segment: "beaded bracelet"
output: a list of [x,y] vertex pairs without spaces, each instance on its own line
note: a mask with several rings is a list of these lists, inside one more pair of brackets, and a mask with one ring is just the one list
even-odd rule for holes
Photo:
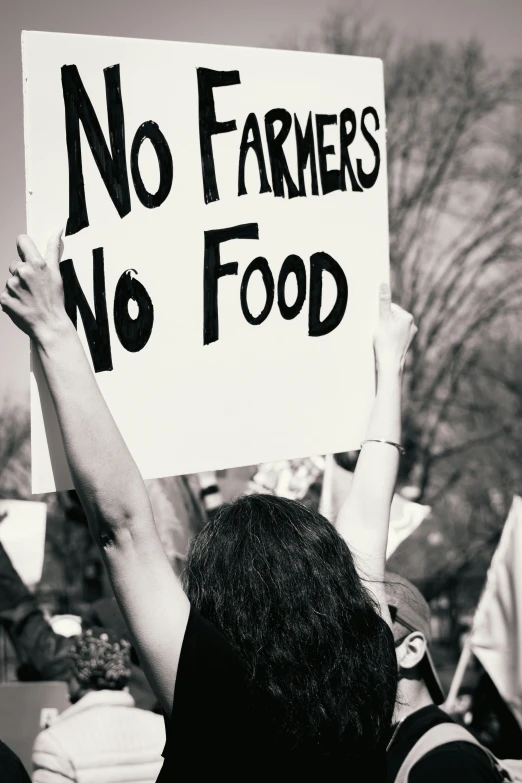
[[373,442],[386,444],[396,448],[401,456],[405,454],[405,450],[403,446],[397,443],[390,441],[382,439],[367,439],[361,444],[361,448],[366,444],[364,443]]

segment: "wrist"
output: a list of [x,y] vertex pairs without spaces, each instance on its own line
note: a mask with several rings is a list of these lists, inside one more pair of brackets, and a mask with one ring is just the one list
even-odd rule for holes
[[65,310],[62,312],[58,313],[34,330],[33,335],[33,340],[37,347],[46,352],[56,344],[60,342],[68,336],[71,331],[74,331],[74,327]]
[[389,358],[391,359],[377,359],[376,364],[377,375],[379,381],[390,379],[391,380],[401,380],[403,373],[403,363],[398,360]]

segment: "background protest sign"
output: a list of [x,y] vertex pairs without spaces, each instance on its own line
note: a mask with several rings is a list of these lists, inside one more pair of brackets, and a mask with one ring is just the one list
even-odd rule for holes
[[487,671],[499,692],[522,728],[522,498],[515,496],[497,548],[493,556],[482,595],[474,617],[472,629],[468,642],[469,648]]
[[47,507],[45,503],[28,501],[0,499],[0,539],[13,565],[26,585],[33,588],[41,579],[44,557]]
[[[62,264],[67,310],[76,322],[102,392],[145,479],[356,449],[363,437],[374,394],[372,335],[377,315],[377,285],[388,278],[388,243],[383,68],[380,60],[294,52],[30,32],[23,35],[27,210],[28,232],[43,249],[50,231],[67,223]],[[34,358],[31,384],[33,493],[71,487],[56,421],[38,362]]]

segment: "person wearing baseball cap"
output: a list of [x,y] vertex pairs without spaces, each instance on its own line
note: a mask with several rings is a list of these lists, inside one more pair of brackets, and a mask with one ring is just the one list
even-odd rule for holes
[[[429,605],[416,587],[406,579],[388,571],[385,576],[387,601],[390,611],[397,658],[399,679],[394,724],[387,751],[387,783],[394,783],[400,779],[401,769],[421,738],[436,725],[455,722],[438,706],[445,701],[445,696],[432,659],[429,647],[431,641]],[[487,755],[481,747],[465,741],[450,741],[433,748],[416,762],[409,772],[408,783],[460,783],[464,780],[476,783],[493,783],[499,779]]]

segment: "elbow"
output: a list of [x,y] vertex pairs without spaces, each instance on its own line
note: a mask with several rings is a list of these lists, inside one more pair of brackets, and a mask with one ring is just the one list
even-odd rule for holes
[[92,520],[94,528],[100,531],[106,539],[112,540],[125,531],[133,530],[138,520],[144,518],[150,509],[150,502],[145,490],[142,494],[125,491],[112,490],[108,492],[94,490],[87,499],[86,512],[90,509],[89,516]]
[[126,516],[122,516],[116,521],[102,519],[97,526],[94,535],[98,547],[103,551],[108,553],[116,549],[126,548],[132,540],[132,531],[135,525],[134,519]]
[[126,548],[131,542],[133,537],[133,533],[137,528],[139,515],[125,508],[113,509],[109,513],[103,514],[97,513],[94,524],[90,526],[92,534],[98,546],[102,551],[107,553],[116,549]]
[[144,487],[142,492],[129,491],[125,488],[107,491],[93,489],[89,493],[85,493],[82,498],[82,503],[88,519],[92,536],[100,549],[107,551],[124,546],[135,536],[137,531],[154,525],[154,520],[149,498]]

